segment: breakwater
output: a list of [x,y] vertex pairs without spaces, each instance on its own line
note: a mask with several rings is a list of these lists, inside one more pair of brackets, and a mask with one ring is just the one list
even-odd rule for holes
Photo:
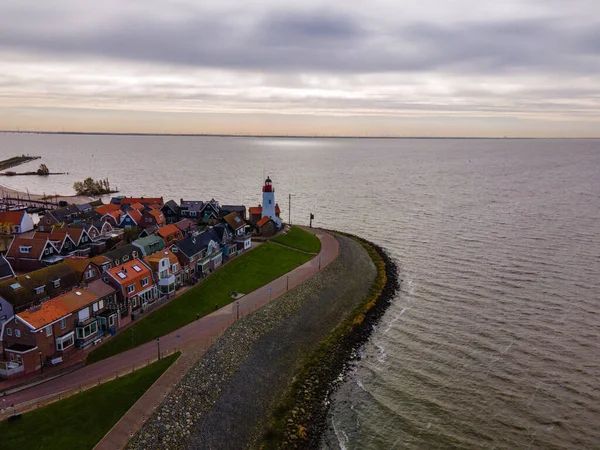
[[330,397],[341,380],[348,367],[348,363],[357,357],[357,350],[368,340],[375,325],[384,313],[399,288],[398,270],[396,264],[381,247],[361,238],[345,234],[360,242],[368,253],[377,268],[377,275],[373,282],[370,290],[361,303],[334,329],[326,340],[322,341],[315,352],[305,359],[302,368],[287,392],[283,400],[273,411],[270,427],[266,434],[261,448],[270,449],[311,449],[320,447],[323,432],[327,424]]
[[353,239],[337,235],[340,246],[340,253],[337,259],[316,275],[271,303],[238,321],[227,330],[188,373],[128,445],[131,449],[188,448],[255,448],[260,444],[270,423],[270,412],[283,400],[288,387],[306,360],[347,314],[355,309],[369,293],[377,273],[376,268],[365,249]]

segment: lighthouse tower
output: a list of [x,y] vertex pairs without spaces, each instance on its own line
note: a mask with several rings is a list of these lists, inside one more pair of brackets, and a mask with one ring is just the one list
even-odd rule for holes
[[276,214],[276,205],[275,200],[274,189],[272,185],[272,181],[268,176],[263,187],[262,217],[268,216],[271,219],[276,223],[279,228],[281,225],[281,220]]

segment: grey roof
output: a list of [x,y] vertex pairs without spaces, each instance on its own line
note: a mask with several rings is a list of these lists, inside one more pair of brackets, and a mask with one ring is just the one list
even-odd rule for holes
[[86,203],[82,204],[76,205],[78,208],[80,212],[85,212],[90,211],[92,210],[92,206],[88,203]]
[[195,236],[191,236],[177,242],[176,245],[180,251],[186,255],[187,257],[191,257],[201,252],[206,249],[208,245],[211,240],[218,242],[213,233],[209,231],[205,231]]
[[175,214],[179,214],[180,212],[180,206],[173,200],[169,200],[164,204],[162,208],[163,210],[166,208],[172,210]]
[[112,250],[103,254],[103,256],[112,261],[117,260],[122,260],[123,256],[127,255],[130,259],[134,258],[133,252],[136,252],[136,254],[139,254],[140,250],[139,248],[131,244],[127,244]]
[[237,212],[240,217],[245,218],[247,208],[243,205],[220,205],[219,217],[223,217],[226,215],[230,214],[232,212]]
[[202,210],[204,206],[204,202],[200,201],[186,200],[181,199],[180,202],[180,209],[185,209],[191,211],[198,211],[198,212]]
[[15,276],[14,272],[10,264],[5,258],[3,255],[0,255],[0,280],[3,279],[13,277]]
[[77,205],[70,205],[51,211],[47,212],[50,214],[59,222],[65,222],[69,221],[74,217],[79,216],[81,212]]
[[216,226],[208,228],[207,231],[211,232],[215,236],[215,240],[220,243],[224,240],[223,239],[225,233],[227,229],[227,225],[224,223],[220,223],[216,225]]
[[140,238],[143,237],[149,236],[155,234],[159,227],[158,225],[153,225],[142,230],[139,235]]

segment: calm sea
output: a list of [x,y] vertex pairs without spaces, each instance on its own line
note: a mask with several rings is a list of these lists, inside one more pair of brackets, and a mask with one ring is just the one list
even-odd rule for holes
[[291,222],[306,224],[310,213],[315,213],[315,225],[354,232],[381,244],[398,260],[404,286],[362,352],[362,356],[335,395],[325,447],[348,449],[437,448],[600,448],[600,140],[389,140],[86,136],[0,134],[1,156],[30,153],[44,158],[17,169],[21,171],[45,162],[52,171],[68,171],[66,176],[3,178],[0,183],[38,193],[71,193],[72,182],[86,177],[107,178],[125,194],[207,200],[214,198],[224,204],[259,204],[263,177],[270,174],[286,221],[291,193]]

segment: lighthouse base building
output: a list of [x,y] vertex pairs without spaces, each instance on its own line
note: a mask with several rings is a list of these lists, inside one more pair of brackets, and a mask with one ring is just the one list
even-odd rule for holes
[[[264,184],[262,192],[263,192],[263,200],[262,205],[258,205],[257,207],[249,207],[250,221],[255,223],[260,228],[265,227],[269,221],[273,222],[278,231],[282,226],[282,221],[280,217],[280,207],[275,201],[275,191],[272,185],[272,181],[268,176]],[[268,225],[267,228],[271,228]]]

